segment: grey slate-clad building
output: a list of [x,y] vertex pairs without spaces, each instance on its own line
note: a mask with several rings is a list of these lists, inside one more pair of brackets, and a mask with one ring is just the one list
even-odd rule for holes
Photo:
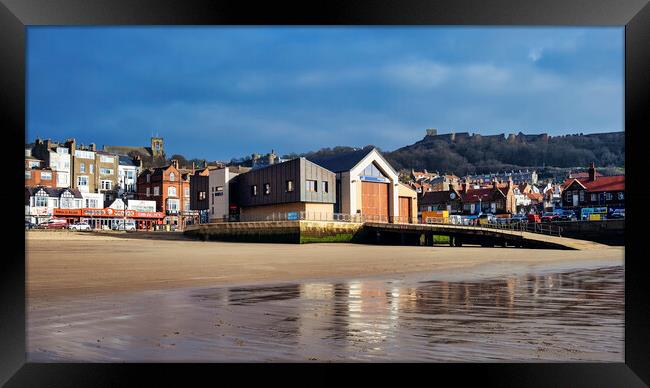
[[315,218],[322,218],[329,217],[333,212],[333,204],[335,203],[336,181],[334,173],[302,157],[243,173],[230,180],[230,200],[231,208],[236,207],[242,220],[265,217],[274,213],[303,212],[310,214]]

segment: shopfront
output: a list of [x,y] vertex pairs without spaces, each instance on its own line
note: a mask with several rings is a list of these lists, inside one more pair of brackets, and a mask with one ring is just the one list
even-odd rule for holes
[[77,222],[87,222],[93,230],[110,229],[113,224],[123,222],[125,217],[127,220],[134,220],[136,225],[136,229],[141,230],[153,230],[155,225],[160,223],[164,216],[163,212],[145,212],[130,210],[126,210],[126,217],[124,215],[124,210],[116,210],[111,208],[97,209],[84,208],[82,209],[63,209],[55,208],[53,213],[56,218],[65,218],[71,224]]

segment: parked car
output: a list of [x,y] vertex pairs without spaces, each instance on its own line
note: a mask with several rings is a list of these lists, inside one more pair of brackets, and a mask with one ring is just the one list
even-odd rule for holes
[[610,214],[608,217],[610,219],[616,219],[625,218],[625,209],[614,209]]
[[559,216],[556,213],[552,212],[546,212],[542,214],[541,218],[541,222],[552,222],[557,221],[559,220]]
[[528,218],[523,214],[515,214],[510,218],[510,222],[513,223],[524,222],[528,221]]
[[559,217],[558,218],[557,220],[562,221],[576,221],[577,217],[574,211],[566,209],[559,209],[561,210],[556,210],[555,214]]
[[126,222],[122,219],[118,220],[114,220],[111,225],[111,229],[114,230],[118,230],[135,231],[136,229],[136,225],[135,220],[129,219],[126,220]]
[[91,226],[86,222],[78,222],[71,225],[70,225],[69,229],[79,231],[88,231],[92,230]]
[[536,223],[541,222],[541,217],[537,214],[530,214],[527,216],[527,220],[530,222]]
[[41,227],[45,229],[65,229],[69,226],[67,220],[63,219],[51,219],[45,223],[41,224]]
[[25,220],[25,230],[33,229],[36,225],[30,221]]

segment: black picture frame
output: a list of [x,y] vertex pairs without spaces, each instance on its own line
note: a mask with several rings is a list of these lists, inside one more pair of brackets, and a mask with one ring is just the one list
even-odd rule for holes
[[[502,0],[485,2],[461,0],[431,1],[387,1],[307,2],[284,5],[272,2],[199,1],[57,0],[0,0],[0,109],[3,117],[9,176],[23,191],[18,163],[22,163],[22,142],[25,137],[25,69],[26,27],[37,25],[195,25],[222,24],[264,25],[345,24],[376,25],[386,24],[451,25],[625,26],[625,127],[626,149],[627,203],[625,258],[625,363],[481,364],[419,364],[399,373],[402,379],[423,377],[430,382],[452,377],[454,384],[477,381],[484,385],[513,386],[626,386],[647,386],[650,382],[650,352],[646,347],[650,342],[650,323],[647,312],[649,291],[642,238],[644,202],[649,192],[645,170],[648,163],[644,158],[644,133],[647,129],[650,102],[650,7],[647,0],[614,1],[604,0]],[[240,384],[272,372],[282,379],[291,379],[283,366],[255,365],[261,373],[249,373],[253,365],[185,364],[38,364],[25,362],[25,251],[24,238],[17,226],[23,215],[20,206],[13,206],[15,189],[1,191],[10,214],[8,226],[4,228],[5,244],[10,243],[0,263],[2,293],[0,304],[0,382],[12,387],[33,386],[100,386],[129,385],[136,376],[167,382],[188,381],[189,375],[208,377],[211,383],[225,382],[225,376],[237,377]],[[393,365],[383,365],[377,370],[362,366],[345,382],[378,380],[383,381],[392,370]],[[331,366],[311,363],[308,367],[320,383],[332,377],[337,384],[344,382],[330,373]],[[349,365],[341,365],[336,370],[350,370]]]

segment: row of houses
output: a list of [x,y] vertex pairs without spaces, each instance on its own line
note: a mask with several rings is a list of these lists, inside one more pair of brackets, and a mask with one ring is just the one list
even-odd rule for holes
[[[431,185],[425,190],[419,192],[419,211],[447,210],[451,214],[474,214],[482,212],[496,214],[510,214],[536,212],[560,208],[576,210],[588,207],[624,208],[625,175],[605,176],[597,172],[593,162],[586,173],[572,174],[562,183],[548,182],[545,187],[540,188],[532,182],[532,173],[526,180],[515,182],[512,175],[505,175],[505,182],[496,176],[492,176],[492,181],[487,183],[482,179],[478,181],[472,176],[451,180],[443,186],[437,187]],[[426,182],[431,182],[443,176],[430,177],[427,172],[419,173],[412,171],[411,176],[423,178],[419,182],[411,182],[423,188]]]
[[[371,147],[329,157],[282,160],[272,152],[265,158],[258,158],[252,167],[231,166],[225,167],[180,168],[177,159],[162,167],[143,169],[141,159],[133,155],[133,147],[106,147],[100,152],[92,144],[87,146],[77,145],[72,139],[62,143],[38,140],[26,149],[26,189],[25,193],[26,219],[37,223],[52,217],[62,217],[74,221],[93,221],[94,225],[103,226],[112,218],[138,213],[138,225],[147,228],[162,224],[180,227],[199,222],[229,220],[259,220],[277,216],[328,220],[340,216],[352,216],[360,219],[390,222],[417,222],[417,193],[399,181],[397,172],[376,149]],[[162,139],[152,138],[152,150],[162,148]],[[106,149],[130,153],[126,155],[110,153]],[[142,211],[145,204],[149,211]]]

